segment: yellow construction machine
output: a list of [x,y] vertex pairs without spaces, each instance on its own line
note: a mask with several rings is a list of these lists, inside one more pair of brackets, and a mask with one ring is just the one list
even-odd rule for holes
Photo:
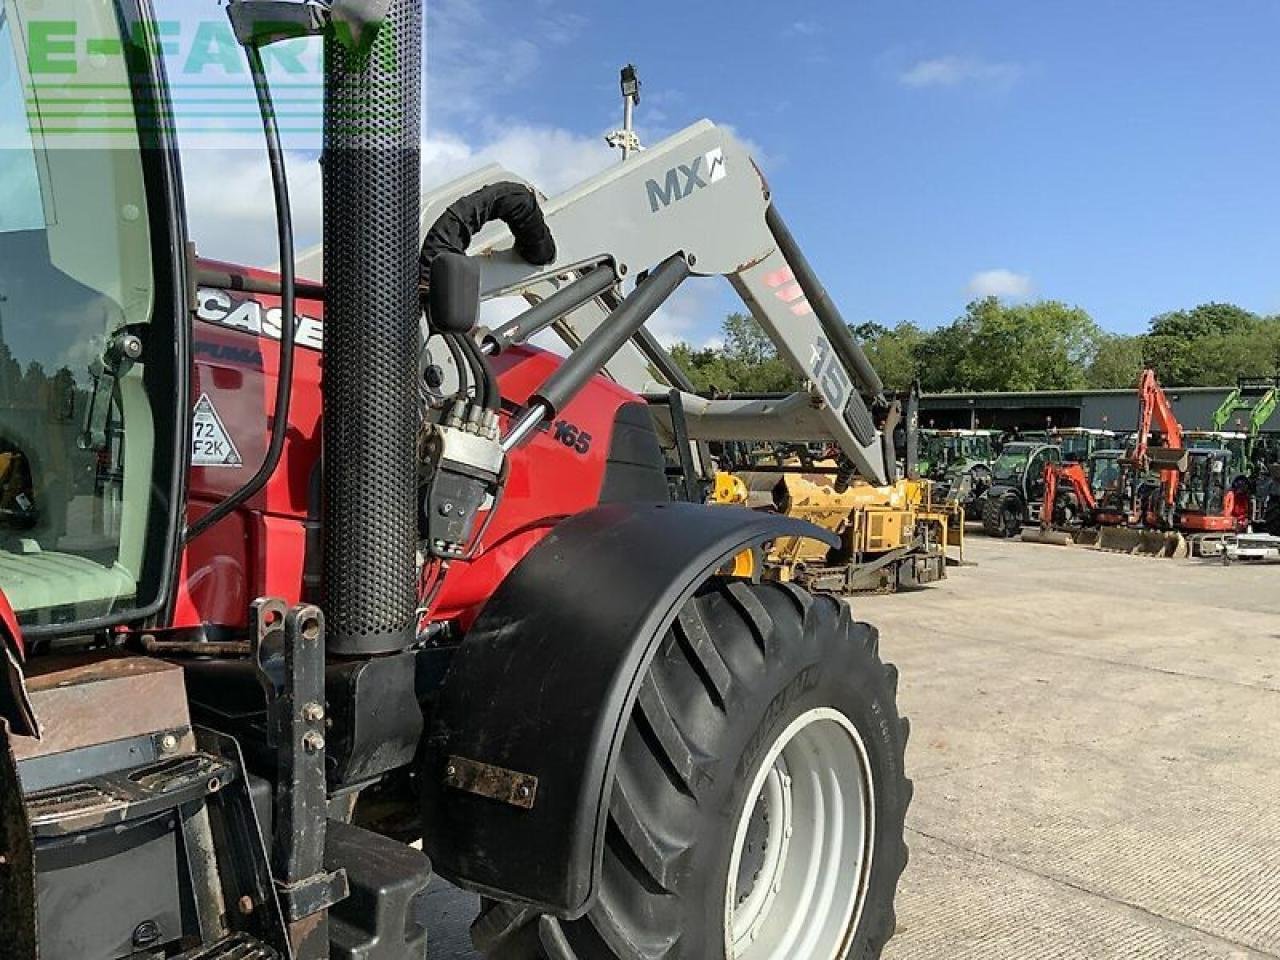
[[934,497],[933,483],[923,479],[902,479],[883,487],[856,479],[846,485],[839,482],[835,461],[820,461],[807,466],[792,458],[775,466],[762,463],[757,469],[717,473],[711,499],[713,503],[745,506],[805,520],[839,535],[842,543],[834,549],[811,539],[784,537],[773,542],[765,561],[781,580],[797,582],[809,589],[842,593],[891,592],[944,579],[948,562],[963,562],[964,515],[954,505]]

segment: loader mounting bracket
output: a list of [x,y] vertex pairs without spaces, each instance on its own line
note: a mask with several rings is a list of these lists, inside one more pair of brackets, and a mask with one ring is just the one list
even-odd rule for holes
[[[671,621],[692,593],[741,551],[781,536],[809,536],[835,546],[838,538],[808,523],[776,515],[682,503],[618,503],[599,507],[564,521],[523,559],[500,585],[456,653],[435,710],[422,773],[426,849],[440,873],[461,886],[505,899],[527,902],[548,913],[571,919],[589,910],[597,888],[613,770],[639,686]],[[515,805],[459,786],[448,770],[450,757],[522,774],[537,785],[536,802]]]

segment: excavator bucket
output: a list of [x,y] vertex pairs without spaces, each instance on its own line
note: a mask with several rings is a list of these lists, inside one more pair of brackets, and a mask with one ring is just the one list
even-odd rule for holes
[[1189,547],[1185,538],[1179,532],[1141,529],[1126,527],[1104,527],[1099,531],[1096,544],[1097,548],[1104,551],[1162,558],[1179,559],[1189,557]]
[[1088,548],[1097,548],[1099,544],[1099,539],[1101,535],[1101,528],[1095,527],[1088,527],[1077,532],[1074,539],[1075,545]]
[[1075,534],[1065,531],[1041,528],[1029,528],[1022,532],[1021,539],[1025,542],[1062,546],[1073,546],[1076,542]]
[[1160,471],[1173,470],[1183,473],[1187,471],[1189,464],[1189,454],[1187,450],[1182,448],[1158,447],[1150,447],[1148,453],[1148,458],[1152,469]]

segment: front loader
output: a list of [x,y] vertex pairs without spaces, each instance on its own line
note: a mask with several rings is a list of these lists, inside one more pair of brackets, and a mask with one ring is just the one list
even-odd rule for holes
[[[929,582],[945,575],[947,544],[963,548],[963,526],[914,474],[916,398],[890,398],[778,211],[768,186],[746,148],[728,131],[703,120],[558,196],[542,199],[541,206],[560,246],[558,271],[534,271],[511,255],[511,229],[498,222],[467,236],[482,265],[482,291],[485,298],[523,298],[531,307],[524,315],[480,336],[495,355],[550,330],[572,350],[605,325],[616,293],[609,283],[634,273],[634,264],[668,249],[685,250],[697,278],[725,278],[805,387],[792,395],[699,395],[674,359],[645,329],[638,330],[605,364],[606,375],[647,399],[674,468],[677,492],[693,501],[717,487],[706,444],[814,444],[833,453],[829,496],[782,464],[762,467],[741,478],[755,494],[712,498],[721,503],[767,501],[768,510],[818,497],[847,504],[847,510],[797,510],[843,538],[840,548],[788,539],[782,577],[804,568],[822,570],[818,577],[799,576],[806,584],[852,592]],[[423,223],[495,182],[526,183],[516,172],[490,165],[428,194]],[[630,125],[634,67],[623,75],[625,123],[618,142],[639,145]],[[449,355],[439,343],[432,344],[432,363],[447,368]],[[303,269],[314,271],[322,255],[319,249],[302,257]],[[787,495],[787,483],[807,489],[801,499]],[[895,446],[895,431],[911,441]],[[623,218],[631,228],[615,229]]]
[[[610,175],[646,174],[595,211],[619,246],[583,245],[525,185],[494,180],[423,213],[419,180],[421,4],[410,0],[234,0],[226,9],[255,81],[276,201],[279,271],[201,260],[189,242],[159,27],[147,0],[2,0],[0,92],[8,115],[30,118],[3,154],[6,206],[0,213],[0,452],[9,456],[0,533],[0,944],[5,960],[422,960],[431,937],[420,901],[434,873],[482,896],[472,939],[487,958],[877,958],[894,929],[893,895],[904,864],[906,722],[896,712],[896,669],[880,660],[875,628],[852,620],[847,605],[762,577],[754,561],[779,537],[835,538],[796,519],[672,500],[660,438],[681,427],[608,371],[648,341],[643,325],[690,274],[736,270],[745,290],[778,296],[815,385],[772,422],[821,424],[875,483],[892,476],[892,427],[872,371],[824,301],[749,157],[707,124],[687,133],[674,187],[637,152]],[[325,39],[323,284],[295,269],[288,186],[262,54],[274,41],[314,34]],[[648,216],[712,217],[715,190],[744,198],[740,244],[673,239],[636,228]],[[565,358],[530,346],[519,333],[588,300],[599,313]],[[500,332],[476,328],[480,296],[521,282],[556,291]],[[511,240],[476,261],[471,237],[499,219]],[[42,61],[31,48],[56,33],[75,53]],[[789,271],[815,312],[803,310],[779,271]]]

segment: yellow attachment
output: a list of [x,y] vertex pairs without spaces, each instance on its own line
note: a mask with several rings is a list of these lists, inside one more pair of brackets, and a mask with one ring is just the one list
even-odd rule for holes
[[738,553],[733,559],[727,575],[734,578],[745,579],[754,579],[756,572],[756,553],[754,549],[748,548]]
[[744,482],[737,475],[722,471],[716,474],[713,488],[710,499],[712,503],[722,505],[746,505],[748,498],[748,491]]

